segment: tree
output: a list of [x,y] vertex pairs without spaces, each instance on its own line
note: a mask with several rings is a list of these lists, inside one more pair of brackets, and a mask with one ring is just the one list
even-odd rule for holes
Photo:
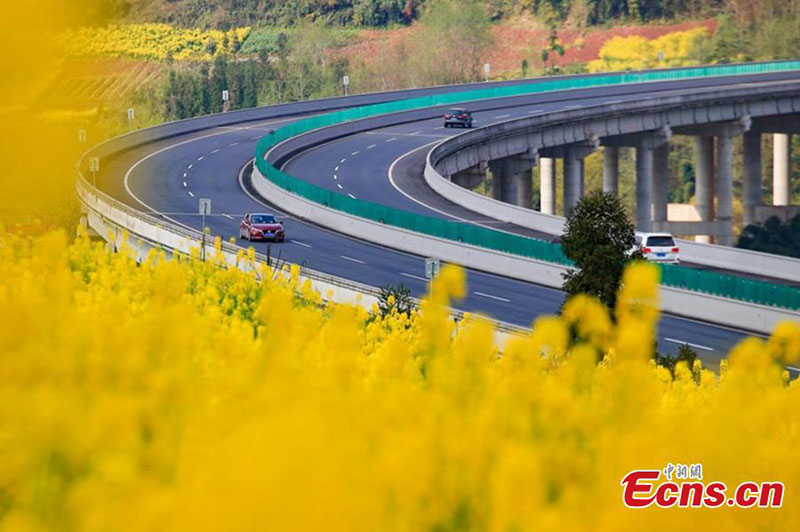
[[404,314],[410,316],[414,306],[411,296],[410,289],[402,282],[397,285],[389,285],[381,287],[378,297],[378,309],[381,317],[385,317],[394,311],[399,314]]
[[621,200],[614,194],[597,191],[582,198],[567,217],[562,243],[564,254],[575,263],[576,268],[564,274],[565,282],[563,286],[568,298],[581,293],[595,296],[613,311],[624,268],[630,261],[642,258],[641,251],[630,252],[636,246],[634,226],[628,218]]
[[657,352],[655,354],[655,363],[669,370],[672,377],[675,378],[675,370],[677,365],[682,362],[686,364],[689,370],[691,370],[695,381],[699,382],[700,375],[698,371],[695,371],[694,364],[698,357],[697,353],[688,344],[684,344],[680,346],[676,355],[663,355]]
[[784,224],[776,215],[769,218],[762,224],[747,225],[742,232],[737,243],[737,247],[751,250],[800,258],[800,214],[798,214]]
[[492,42],[490,21],[485,4],[474,0],[439,0],[434,2],[426,3],[420,22],[421,28],[420,37],[417,42],[418,48],[415,52],[415,56],[420,62],[421,82],[427,84],[447,84],[481,80],[487,51]]
[[217,113],[222,111],[223,105],[222,94],[223,90],[229,90],[228,83],[228,63],[226,54],[219,54],[214,58],[213,67],[210,80],[211,94],[211,111]]

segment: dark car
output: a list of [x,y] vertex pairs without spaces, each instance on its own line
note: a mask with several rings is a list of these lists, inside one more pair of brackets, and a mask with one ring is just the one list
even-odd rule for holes
[[278,242],[283,242],[285,238],[285,233],[283,223],[277,220],[273,214],[246,214],[240,225],[240,238],[250,240],[270,240]]
[[462,108],[454,108],[449,110],[444,116],[444,128],[453,127],[457,125],[462,127],[471,128],[473,124],[473,118],[471,112]]

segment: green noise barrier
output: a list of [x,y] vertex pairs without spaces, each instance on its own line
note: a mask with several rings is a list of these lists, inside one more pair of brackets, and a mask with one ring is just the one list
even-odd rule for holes
[[[275,168],[265,160],[265,155],[274,145],[312,130],[345,122],[386,114],[458,103],[555,91],[637,83],[777,72],[800,70],[800,61],[775,62],[611,74],[589,77],[543,80],[524,84],[433,95],[348,109],[303,119],[280,128],[260,140],[256,149],[256,165],[262,175],[281,188],[313,202],[347,214],[426,235],[538,260],[565,265],[573,264],[563,254],[560,245],[474,225],[422,215],[358,199],[325,189],[291,176]],[[800,289],[788,286],[677,266],[663,265],[662,269],[662,285],[760,304],[796,310],[800,308]]]

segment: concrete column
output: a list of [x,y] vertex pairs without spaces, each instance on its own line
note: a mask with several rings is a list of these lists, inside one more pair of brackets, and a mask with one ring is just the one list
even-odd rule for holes
[[564,215],[567,216],[572,209],[583,196],[584,182],[583,161],[583,157],[578,155],[569,147],[566,156],[564,159],[564,176],[563,197]]
[[717,214],[716,218],[721,227],[721,231],[716,243],[727,246],[733,246],[733,230],[732,226],[733,218],[733,138],[728,136],[718,136],[717,141],[717,162],[716,173],[717,203]]
[[530,209],[532,206],[532,167],[528,168],[515,174],[514,176],[516,195],[516,200],[515,204],[518,206]]
[[616,195],[618,191],[619,169],[619,147],[605,146],[603,149],[604,160],[603,161],[603,191],[605,192],[612,193]]
[[[696,181],[695,190],[695,206],[699,215],[700,221],[712,221],[714,218],[714,138],[697,136],[695,139]],[[710,235],[697,235],[696,242],[710,243],[711,239]]]
[[501,200],[506,203],[515,204],[517,199],[515,175],[511,166],[507,161],[503,166],[503,171],[501,175]]
[[653,170],[653,148],[643,145],[636,147],[636,230],[646,232],[652,231],[652,223],[651,216],[653,195],[652,192]]
[[665,143],[655,148],[653,152],[653,188],[652,215],[653,227],[657,230],[663,230],[662,224],[667,221],[667,207],[669,199],[669,144]]
[[555,169],[555,160],[552,158],[540,158],[539,164],[540,166],[540,204],[541,202],[540,212],[547,214],[555,214],[556,206],[556,192]]
[[746,226],[755,223],[755,207],[762,202],[761,141],[760,133],[751,131],[743,134],[743,224]]
[[773,205],[780,206],[789,205],[791,200],[789,183],[790,175],[790,156],[791,136],[787,134],[777,133],[774,137],[773,170]]

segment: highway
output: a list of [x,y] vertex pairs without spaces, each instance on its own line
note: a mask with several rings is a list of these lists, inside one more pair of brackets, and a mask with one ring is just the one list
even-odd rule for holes
[[[206,222],[213,234],[228,238],[238,235],[239,218],[246,212],[267,211],[283,214],[279,206],[267,205],[248,188],[249,167],[258,138],[294,118],[282,118],[208,129],[144,144],[105,159],[97,185],[112,196],[141,210],[163,213],[165,217],[198,230],[202,224],[196,214],[198,198],[212,198],[214,215]],[[432,202],[445,200],[422,195],[413,177],[424,147],[460,131],[441,128],[440,120],[433,119],[344,138],[315,148],[294,158],[284,167],[289,173],[333,190],[420,213],[459,218],[497,226],[494,221],[480,218],[468,211],[458,212],[451,206]],[[425,292],[424,258],[369,244],[286,215],[287,243],[270,245],[270,254],[323,272],[377,286],[404,282],[417,297]],[[483,272],[468,271],[469,291],[465,300],[455,304],[456,308],[485,314],[508,323],[529,326],[537,316],[557,312],[564,299],[560,291]],[[746,332],[665,315],[660,322],[659,350],[673,353],[682,342],[692,344],[706,363],[714,365]],[[643,98],[642,91],[624,95],[612,89],[573,91],[567,101],[556,93],[544,94],[536,105],[475,114],[477,126],[528,114],[629,98]],[[658,92],[693,89],[685,83],[667,82],[659,85],[663,90],[654,92],[651,84],[639,86],[650,96]],[[717,78],[715,84],[724,83],[727,78]],[[265,253],[267,244],[256,244]]]

